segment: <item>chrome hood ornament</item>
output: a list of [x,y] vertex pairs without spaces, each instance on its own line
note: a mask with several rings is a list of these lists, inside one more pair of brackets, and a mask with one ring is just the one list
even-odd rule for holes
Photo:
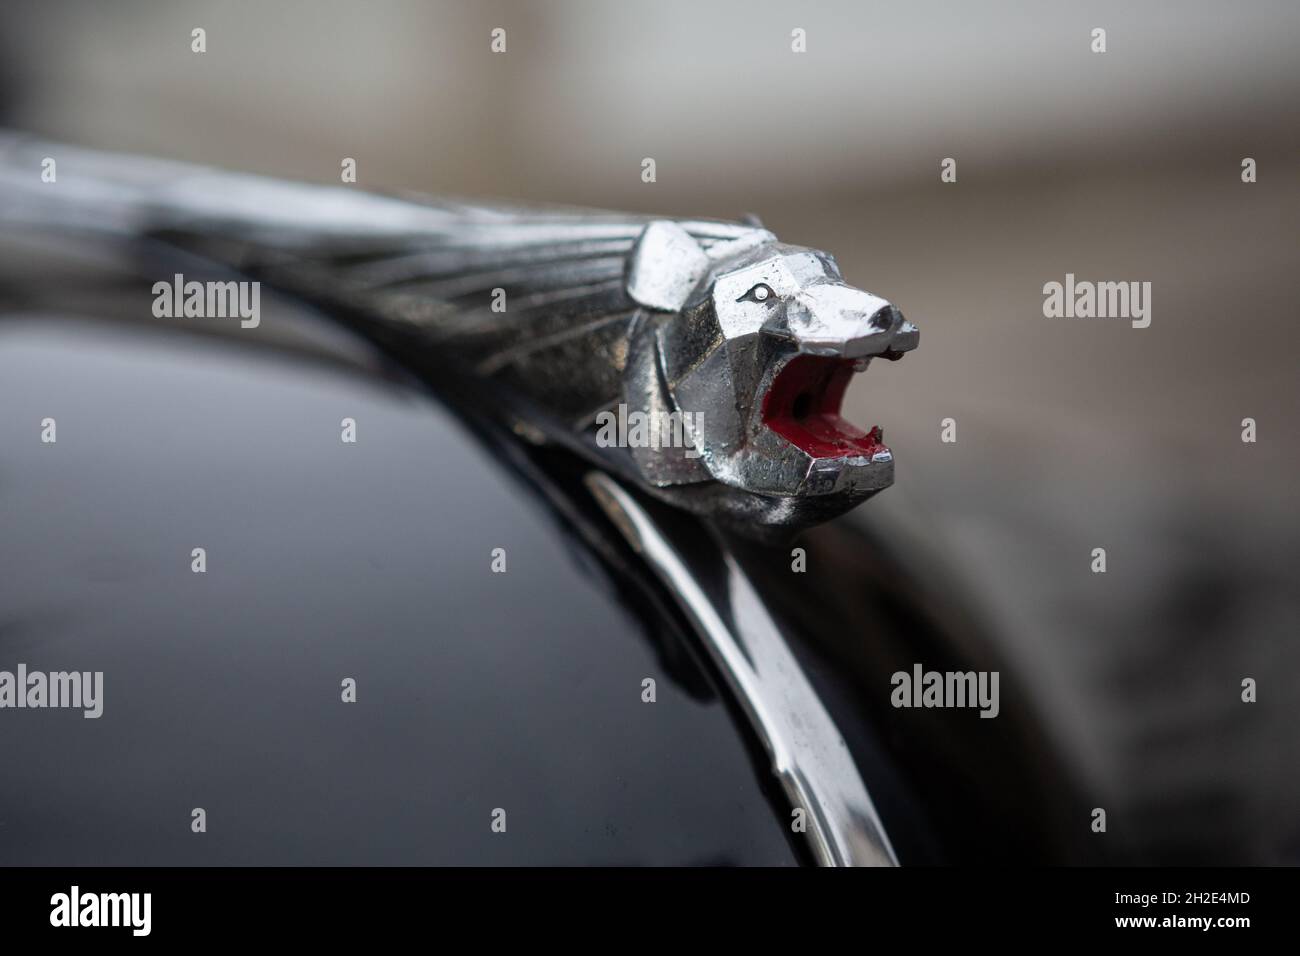
[[[845,508],[892,483],[894,461],[878,426],[864,432],[840,417],[840,405],[850,378],[876,357],[895,359],[916,346],[919,332],[889,302],[845,284],[833,259],[823,252],[779,243],[771,233],[758,229],[705,250],[682,224],[656,220],[643,229],[629,258],[627,292],[643,309],[632,335],[623,389],[627,404],[696,413],[691,437],[700,456],[693,466],[670,454],[636,456],[644,478],[658,487],[710,480],[750,494],[790,500],[826,498]],[[783,510],[778,503],[767,506],[775,515]]]
[[[756,536],[777,536],[835,517],[892,483],[895,463],[878,426],[863,431],[840,417],[840,404],[851,377],[877,358],[896,359],[917,346],[918,332],[891,303],[845,283],[834,260],[825,252],[783,244],[756,225],[555,209],[457,203],[366,194],[355,187],[294,184],[142,158],[99,154],[11,137],[0,139],[0,216],[40,226],[94,229],[166,240],[298,295],[339,308],[360,328],[397,354],[479,382],[472,400],[494,405],[521,436],[570,447],[658,497]],[[61,157],[58,183],[40,182],[43,156]]]

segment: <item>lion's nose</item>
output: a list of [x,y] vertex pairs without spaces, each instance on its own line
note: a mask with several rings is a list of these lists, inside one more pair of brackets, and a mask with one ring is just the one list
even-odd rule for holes
[[869,293],[847,286],[827,284],[805,290],[797,297],[796,306],[788,311],[787,319],[791,333],[804,351],[814,354],[830,354],[853,358],[875,355],[888,350],[893,334],[904,324],[901,315],[891,303]]
[[888,331],[891,326],[895,323],[895,318],[898,314],[892,305],[886,305],[875,312],[870,318],[869,323],[872,329],[876,331]]

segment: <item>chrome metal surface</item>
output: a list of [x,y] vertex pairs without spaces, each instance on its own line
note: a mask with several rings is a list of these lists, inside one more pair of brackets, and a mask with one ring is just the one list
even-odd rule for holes
[[[839,404],[849,376],[877,357],[895,359],[916,346],[919,332],[889,302],[847,285],[830,255],[784,244],[758,225],[571,210],[460,203],[368,194],[355,187],[287,183],[146,158],[101,154],[9,135],[0,139],[0,215],[16,222],[163,240],[328,306],[398,352],[433,352],[457,369],[491,380],[512,416],[638,483],[661,499],[757,535],[783,533],[836,516],[892,483],[895,464],[878,428],[860,430],[839,417]],[[615,411],[669,424],[674,440],[666,443],[630,431],[612,444],[602,438],[603,414]],[[58,181],[42,182],[42,158],[58,157]]]
[[700,574],[699,562],[716,564],[717,557],[692,542],[689,547],[675,541],[672,531],[655,520],[616,480],[594,470],[585,479],[590,490],[617,528],[667,586],[697,630],[770,755],[773,773],[779,778],[792,807],[805,811],[809,847],[819,864],[891,866],[898,862],[870,797],[838,729],[805,676],[749,579],[722,545],[717,545],[725,572],[720,586],[711,588],[704,583],[717,575]]

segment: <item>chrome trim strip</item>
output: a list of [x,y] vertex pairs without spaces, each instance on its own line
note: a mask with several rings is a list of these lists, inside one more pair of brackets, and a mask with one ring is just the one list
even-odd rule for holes
[[724,593],[708,593],[690,565],[703,559],[698,550],[681,548],[642,505],[610,476],[592,471],[585,478],[588,488],[616,527],[669,588],[698,631],[762,741],[792,806],[806,811],[808,840],[817,863],[826,866],[894,866],[899,864],[868,793],[842,737],[800,667],[747,576],[728,552],[719,546],[726,572]]

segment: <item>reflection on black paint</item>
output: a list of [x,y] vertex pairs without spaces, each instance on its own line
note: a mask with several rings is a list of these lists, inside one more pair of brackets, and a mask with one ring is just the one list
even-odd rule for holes
[[[574,561],[574,546],[474,438],[422,391],[366,374],[367,356],[348,363],[313,363],[211,337],[55,318],[11,298],[0,336],[0,456],[0,665],[105,671],[105,714],[96,722],[67,711],[0,711],[0,864],[791,863],[795,859],[745,742],[670,624]],[[288,305],[263,301],[264,326],[289,323]],[[36,424],[46,415],[58,419],[58,444],[41,445]],[[493,547],[508,548],[508,573],[488,572]],[[358,420],[358,444],[340,442],[341,418]],[[641,703],[641,679],[658,680],[658,703]],[[81,299],[114,311],[107,292],[83,289]],[[208,833],[190,833],[190,812],[207,810]],[[207,573],[189,570],[193,547],[207,549]],[[357,703],[340,701],[343,677],[357,680]],[[489,831],[495,807],[507,809],[507,833]]]

